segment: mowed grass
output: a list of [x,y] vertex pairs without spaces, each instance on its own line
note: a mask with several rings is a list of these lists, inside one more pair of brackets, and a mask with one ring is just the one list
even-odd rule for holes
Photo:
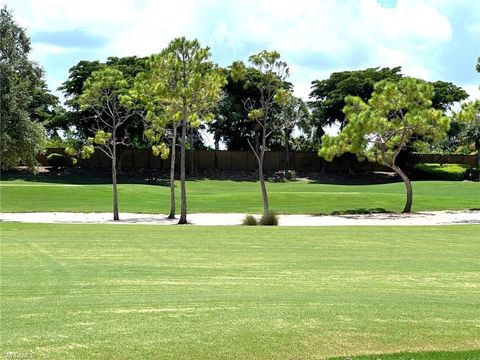
[[[403,183],[394,183],[370,185],[343,185],[325,184],[303,181],[280,183],[267,183],[271,209],[277,212],[287,214],[303,213],[308,214],[323,214],[346,211],[358,212],[367,211],[389,211],[398,212],[402,210],[405,202],[405,188]],[[85,184],[86,179],[74,180],[66,177],[63,182],[38,182],[29,178],[0,182],[0,203],[2,212],[55,211],[108,212],[112,209],[111,184]],[[188,207],[190,212],[227,213],[261,213],[262,205],[259,184],[255,182],[199,180],[187,182]],[[413,211],[480,208],[480,183],[439,181],[419,181],[413,183],[414,193]],[[119,204],[121,212],[156,213],[169,213],[169,186],[134,184],[119,184]]]
[[[342,356],[415,352],[420,355],[414,359],[480,359],[480,225],[414,227],[280,228],[222,227],[166,227],[142,225],[69,225],[1,223],[1,353],[5,358],[87,359],[318,359]],[[404,354],[384,359],[412,359]]]

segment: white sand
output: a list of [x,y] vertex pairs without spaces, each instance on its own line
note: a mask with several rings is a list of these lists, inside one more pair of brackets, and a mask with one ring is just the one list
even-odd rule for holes
[[[305,215],[279,215],[279,225],[284,226],[339,226],[372,225],[416,225],[420,226],[431,225],[472,224],[480,224],[480,211],[432,211],[428,212],[419,212],[411,214],[380,214],[358,215],[325,216]],[[177,219],[171,220],[167,219],[166,215],[152,214],[120,213],[120,221],[113,221],[112,213],[82,213],[60,212],[38,212],[36,213],[0,213],[0,221],[14,221],[32,223],[84,223],[97,224],[101,223],[171,225],[177,223]],[[194,225],[240,225],[246,214],[231,213],[225,214],[197,213],[188,215],[188,222]]]

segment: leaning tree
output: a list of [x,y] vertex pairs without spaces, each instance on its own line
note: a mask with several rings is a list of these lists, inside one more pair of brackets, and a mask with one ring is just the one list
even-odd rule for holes
[[469,150],[477,152],[477,163],[476,167],[480,169],[480,100],[473,101],[462,104],[461,110],[457,112],[453,112],[453,118],[459,125],[460,129],[459,134],[459,144]]
[[326,135],[322,138],[322,145],[319,151],[319,155],[328,161],[347,152],[356,154],[359,158],[379,161],[399,175],[405,184],[407,193],[403,213],[409,213],[412,207],[413,195],[412,185],[408,177],[396,162],[400,152],[409,141],[414,140],[412,144],[414,148],[422,148],[425,142],[437,143],[444,138],[449,128],[450,121],[448,117],[444,116],[443,112],[432,107],[432,98],[434,94],[433,86],[424,81],[411,78],[404,78],[397,82],[384,81],[377,83],[370,99],[366,102],[360,98],[350,96],[346,98],[346,105],[343,110],[347,120],[345,127],[338,135],[333,137]]

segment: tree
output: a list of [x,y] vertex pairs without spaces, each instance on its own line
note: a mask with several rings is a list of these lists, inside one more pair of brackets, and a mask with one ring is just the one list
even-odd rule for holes
[[[245,108],[244,104],[244,100],[248,98],[253,99],[258,103],[260,96],[257,88],[255,87],[245,79],[239,79],[233,80],[231,67],[223,70],[226,80],[224,87],[222,88],[223,94],[222,98],[214,112],[216,117],[208,126],[209,130],[213,135],[217,150],[221,140],[228,150],[245,150],[249,149],[247,138],[252,142],[256,141],[258,132],[254,123],[248,117],[248,112]],[[256,69],[248,68],[245,70],[251,73],[248,77],[259,77],[260,75]]]
[[432,99],[432,107],[439,110],[445,112],[452,109],[452,106],[456,103],[464,100],[468,98],[468,93],[463,89],[449,82],[439,81],[429,83],[433,86],[434,92]]
[[161,53],[153,55],[147,60],[145,72],[139,73],[135,80],[135,96],[144,103],[147,111],[145,119],[146,125],[145,135],[153,144],[154,155],[162,152],[154,149],[160,141],[164,145],[163,138],[166,137],[170,139],[170,210],[168,218],[174,220],[176,212],[175,191],[175,169],[177,140],[178,120],[175,118],[176,110],[173,106],[169,106],[173,100],[169,95],[167,90],[175,86],[174,82],[166,82],[166,58],[165,50]]
[[[66,99],[65,104],[70,110],[58,118],[54,118],[51,128],[56,129],[68,130],[70,128],[75,127],[77,136],[83,141],[95,135],[91,128],[97,125],[94,120],[96,113],[90,108],[82,108],[80,102],[80,98],[84,92],[87,79],[91,76],[93,72],[100,70],[106,66],[115,67],[119,70],[131,81],[138,74],[146,70],[146,58],[141,58],[134,56],[121,58],[115,57],[109,57],[105,63],[97,61],[81,61],[77,64],[69,69],[69,77],[58,89],[64,92]],[[128,133],[130,146],[143,149],[149,147],[144,138],[143,116],[139,116],[145,114],[145,108],[139,108],[136,115],[131,118],[123,125],[117,129],[118,138],[122,138]],[[121,172],[121,156],[125,148],[121,143],[117,149],[117,171]]]
[[400,80],[402,76],[400,67],[390,68],[375,68],[369,68],[362,70],[336,72],[332,73],[328,79],[322,80],[316,80],[312,82],[312,90],[309,97],[314,99],[310,104],[312,111],[312,119],[316,124],[316,133],[318,140],[324,133],[322,127],[338,124],[341,130],[345,125],[345,114],[342,112],[345,105],[345,97],[350,96],[358,96],[364,101],[368,101],[374,89],[374,85],[381,80],[389,80],[396,81]]
[[[223,96],[218,106],[214,111],[215,117],[214,121],[208,124],[208,131],[213,134],[216,149],[218,149],[220,141],[223,142],[228,150],[249,150],[248,139],[257,149],[260,138],[260,128],[255,122],[248,118],[248,111],[245,107],[244,100],[250,98],[252,102],[259,103],[260,99],[260,93],[257,88],[249,79],[255,78],[257,82],[262,75],[256,68],[248,67],[244,70],[250,74],[242,79],[235,78],[236,82],[232,77],[232,66],[222,70],[226,77],[227,81],[223,89]],[[277,140],[284,139],[280,131],[267,139],[267,147],[271,148],[279,145]],[[280,115],[280,108],[277,106],[271,109],[274,114]],[[282,86],[286,89],[291,89],[292,85],[285,81]],[[283,148],[283,143],[278,147]]]
[[458,123],[460,128],[459,135],[459,139],[460,145],[465,147],[471,151],[475,151],[477,154],[477,168],[480,168],[480,99],[463,104],[461,110],[453,113],[453,119]]
[[[179,224],[187,224],[187,202],[185,165],[186,161],[187,131],[188,126],[198,127],[202,122],[210,122],[213,117],[211,111],[217,104],[221,97],[221,89],[224,83],[224,76],[215,65],[209,60],[210,56],[209,48],[202,48],[197,40],[187,40],[183,37],[172,40],[161,53],[152,57],[150,61],[150,71],[153,78],[158,101],[162,104],[164,115],[172,124],[178,124],[181,128],[180,153],[181,206]],[[173,139],[177,139],[174,133]]]
[[37,164],[36,159],[37,154],[42,150],[45,141],[44,130],[42,122],[48,119],[48,112],[57,104],[58,99],[49,93],[43,78],[43,71],[38,65],[28,59],[28,55],[30,51],[30,41],[25,31],[16,24],[11,13],[7,8],[3,7],[0,11],[0,124],[0,165],[2,169],[12,168],[19,165],[27,165],[32,171]]
[[283,87],[285,79],[289,76],[289,69],[287,64],[280,60],[280,54],[275,51],[267,51],[265,50],[249,57],[249,63],[262,75],[259,77],[254,77],[247,71],[243,62],[235,62],[232,66],[232,75],[234,80],[244,80],[256,87],[260,94],[260,98],[258,102],[250,98],[245,100],[245,106],[248,111],[248,118],[256,123],[260,131],[260,143],[258,147],[252,145],[251,141],[247,139],[248,144],[254,154],[257,161],[260,186],[261,190],[264,215],[268,215],[270,211],[263,170],[264,155],[267,148],[267,138],[276,131],[282,128],[282,124],[278,121],[279,117],[274,117],[274,109],[276,102],[283,103],[287,97],[288,90]]
[[[383,81],[375,85],[374,91],[367,103],[359,97],[350,96],[346,98],[346,104],[344,111],[347,123],[338,136],[332,137],[327,135],[323,137],[319,155],[328,161],[346,152],[354,153],[361,159],[365,158],[378,161],[389,167],[399,175],[405,184],[407,193],[403,214],[411,211],[413,196],[412,186],[410,180],[396,162],[398,155],[407,142],[415,135],[420,135],[424,141],[435,142],[441,141],[448,130],[450,121],[442,112],[432,107],[432,99],[434,95],[434,90],[432,85],[420,80],[411,78],[404,78],[397,82]],[[412,146],[422,147],[421,142],[415,141]]]
[[289,153],[290,147],[290,138],[295,126],[300,125],[300,127],[303,123],[308,122],[309,114],[308,108],[301,98],[295,97],[288,92],[285,99],[283,99],[283,105],[281,113],[278,115],[282,118],[278,120],[282,125],[282,129],[284,137],[285,148],[286,158],[286,171],[288,172],[290,169],[290,157]]
[[[401,67],[387,68],[369,68],[364,70],[335,72],[327,80],[317,80],[312,82],[312,91],[309,96],[314,99],[310,104],[312,111],[312,121],[315,127],[317,138],[320,138],[323,134],[322,127],[337,124],[342,130],[346,123],[346,119],[343,111],[346,96],[358,96],[365,102],[369,100],[374,89],[374,85],[380,81],[387,80],[394,82],[398,81],[403,78]],[[453,104],[466,99],[468,95],[463,89],[449,82],[438,81],[430,83],[434,90],[434,94],[432,98],[432,107],[444,111],[450,110]]]
[[[117,149],[118,145],[129,146],[128,132],[120,138],[119,129],[127,123],[131,118],[137,114],[135,107],[135,103],[130,93],[131,83],[123,72],[114,66],[103,66],[98,70],[93,72],[84,84],[82,95],[78,99],[78,103],[82,111],[89,111],[94,115],[92,116],[94,137],[89,137],[80,152],[81,158],[88,158],[94,153],[95,149],[99,149],[111,159],[112,188],[113,202],[113,220],[119,220],[118,198],[117,185],[117,164],[118,158]],[[74,156],[78,153],[73,149],[67,147],[66,152],[70,155]]]

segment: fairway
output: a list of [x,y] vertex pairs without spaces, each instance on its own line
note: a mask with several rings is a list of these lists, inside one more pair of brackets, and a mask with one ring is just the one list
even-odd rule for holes
[[351,355],[407,352],[424,352],[429,359],[475,359],[480,357],[480,258],[479,226],[384,227],[338,228],[162,227],[134,225],[65,225],[1,223],[1,355],[9,358],[86,359],[316,359]]
[[[343,185],[325,184],[308,181],[293,181],[282,183],[268,182],[267,186],[271,208],[278,213],[287,214],[327,214],[338,211],[389,211],[398,212],[402,210],[405,202],[405,187],[403,183],[394,183],[370,185]],[[93,181],[83,178],[51,178],[34,176],[15,180],[5,180],[0,182],[1,212],[60,211],[83,212],[110,212],[112,207],[111,185],[107,183],[87,183]],[[198,213],[259,213],[262,209],[262,205],[259,184],[255,182],[238,181],[198,180],[187,182],[189,212]],[[445,181],[418,181],[413,183],[414,194],[413,211],[480,208],[480,183]],[[152,213],[169,213],[170,190],[168,186],[137,184],[119,184],[119,204],[121,212]]]

